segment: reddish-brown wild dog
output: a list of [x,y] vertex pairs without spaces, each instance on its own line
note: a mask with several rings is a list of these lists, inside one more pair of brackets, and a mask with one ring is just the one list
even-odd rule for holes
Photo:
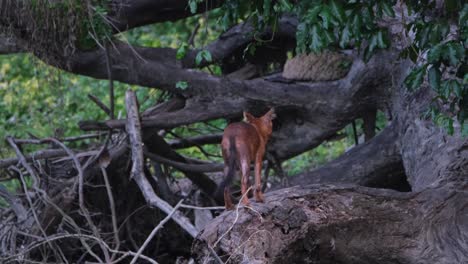
[[224,187],[224,196],[225,206],[228,210],[233,208],[230,193],[229,186],[232,181],[237,168],[241,173],[241,182],[242,204],[248,205],[249,201],[246,193],[248,189],[249,181],[250,165],[253,160],[255,163],[255,178],[254,195],[257,202],[264,202],[263,194],[261,190],[261,178],[262,162],[265,151],[266,145],[272,133],[272,121],[275,117],[274,108],[261,117],[256,118],[249,113],[244,112],[244,117],[247,122],[239,122],[230,124],[225,128],[221,144],[222,148],[222,153],[224,161],[224,180],[219,187],[220,192]]

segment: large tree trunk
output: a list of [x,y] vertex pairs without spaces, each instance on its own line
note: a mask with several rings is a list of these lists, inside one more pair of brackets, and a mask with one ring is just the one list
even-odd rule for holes
[[397,263],[466,263],[468,257],[466,221],[468,220],[467,197],[466,191],[444,186],[417,193],[400,193],[392,191],[353,186],[327,185],[311,185],[304,187],[293,187],[273,192],[267,195],[265,204],[254,204],[253,209],[241,208],[236,211],[225,213],[216,219],[204,230],[195,242],[193,249],[200,263],[212,258],[206,244],[214,248],[225,261],[229,260],[234,263]]
[[[213,248],[222,259],[234,263],[468,263],[468,139],[458,134],[449,137],[442,128],[435,127],[431,120],[422,120],[421,115],[432,95],[427,87],[410,96],[400,82],[392,92],[392,115],[396,117],[384,131],[365,144],[355,148],[331,163],[309,173],[293,177],[292,183],[302,185],[272,192],[266,195],[266,204],[253,203],[252,208],[239,208],[235,211],[226,212],[203,230],[194,244],[193,251],[201,262],[213,259],[213,253],[208,249],[208,245]],[[380,187],[398,188],[404,179],[405,174],[413,192],[409,193],[338,184],[344,182],[370,186],[375,182],[384,183],[388,181],[398,183]]]

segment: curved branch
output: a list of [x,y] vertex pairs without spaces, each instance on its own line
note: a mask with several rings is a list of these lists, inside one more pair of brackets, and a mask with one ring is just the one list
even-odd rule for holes
[[[281,129],[273,134],[273,139],[269,149],[282,159],[294,156],[320,144],[324,140],[333,135],[369,108],[381,108],[389,89],[392,85],[392,75],[398,75],[403,68],[393,67],[392,61],[396,58],[393,52],[383,52],[375,55],[367,64],[356,57],[347,76],[341,80],[310,83],[282,83],[261,79],[246,80],[242,81],[212,76],[206,73],[164,65],[157,61],[142,63],[136,62],[133,54],[126,54],[128,48],[122,47],[118,63],[114,61],[113,65],[125,65],[125,60],[129,60],[131,65],[113,75],[118,80],[131,83],[136,81],[140,84],[159,87],[175,92],[186,98],[184,108],[170,112],[160,113],[154,116],[147,116],[142,119],[142,127],[172,128],[178,126],[219,118],[227,118],[240,116],[243,110],[248,110],[254,106],[260,111],[262,107],[275,106],[278,111],[278,119],[274,122],[280,124]],[[125,120],[111,120],[104,123],[94,123],[89,126],[82,125],[82,129],[92,129],[123,128]],[[182,91],[177,90],[172,86],[179,80],[189,81],[189,89]],[[89,71],[93,66],[84,66],[77,69]],[[102,77],[108,76],[103,70]],[[87,72],[93,74],[97,72]]]
[[[296,37],[296,30],[298,22],[297,17],[286,15],[280,18],[277,25],[276,31],[272,32],[271,28],[267,28],[262,32],[257,34],[256,31],[255,26],[249,21],[239,24],[231,28],[220,36],[219,38],[202,49],[209,51],[212,56],[214,62],[230,57],[235,52],[240,49],[244,50],[247,45],[259,39],[274,39],[283,38],[291,40],[289,41],[294,41]],[[200,50],[191,50],[182,61],[183,68],[192,68],[197,66],[195,63],[195,58]],[[209,62],[203,61],[199,66],[201,67],[206,66]]]
[[409,191],[408,185],[404,186],[405,180],[405,174],[399,147],[397,143],[398,137],[396,130],[396,125],[392,124],[386,128],[374,138],[367,142],[353,148],[338,158],[317,169],[294,176],[289,179],[289,184],[294,185],[319,184],[348,183],[371,187],[396,189],[402,191]]

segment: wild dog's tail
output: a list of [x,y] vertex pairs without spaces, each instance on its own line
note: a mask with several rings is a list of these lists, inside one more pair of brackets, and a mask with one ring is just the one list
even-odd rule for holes
[[234,178],[236,170],[236,160],[237,154],[234,137],[229,138],[229,151],[227,165],[228,169],[225,175],[223,180],[216,190],[215,197],[223,197],[223,194],[225,187],[230,186]]

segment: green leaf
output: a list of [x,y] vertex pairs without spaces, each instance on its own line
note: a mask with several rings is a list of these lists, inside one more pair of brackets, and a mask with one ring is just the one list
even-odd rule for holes
[[448,34],[450,31],[450,27],[447,21],[445,21],[440,24],[440,40],[444,39]]
[[331,2],[330,0],[330,5],[331,11],[335,18],[343,25],[346,19],[345,13],[341,4],[337,2],[339,1],[333,0]]
[[389,44],[389,40],[386,37],[386,36],[382,30],[379,30],[376,35],[377,46],[381,49],[385,49],[388,48]]
[[360,38],[361,36],[361,27],[362,25],[361,14],[354,14],[351,24],[352,28],[352,33],[356,38]]
[[319,15],[322,19],[323,23],[322,21],[323,28],[328,29],[329,29],[331,22],[333,19],[331,12],[328,6],[325,6],[322,10]]
[[448,89],[452,92],[459,98],[462,96],[462,85],[456,80],[452,79],[447,82]]
[[183,90],[186,90],[188,87],[188,82],[184,81],[180,81],[176,83],[176,88]]
[[183,59],[186,55],[188,50],[188,45],[187,43],[183,43],[179,48],[177,51],[176,55],[176,59],[179,60]]
[[468,123],[464,123],[461,129],[462,130],[461,132],[462,136],[468,136]]
[[381,4],[382,2],[382,7],[383,11],[385,14],[386,15],[390,17],[395,17],[395,14],[393,9],[391,5],[386,1],[382,1]]
[[450,95],[452,91],[450,88],[450,84],[449,81],[442,81],[441,84],[441,91],[440,89],[439,94],[443,99],[447,99]]
[[419,44],[420,47],[425,47],[429,41],[429,34],[430,34],[432,29],[432,25],[430,24],[423,24],[420,29],[419,27],[416,34],[416,39]]
[[280,2],[282,6],[286,12],[291,12],[293,9],[293,5],[291,3],[290,4],[288,0],[280,0]]
[[263,18],[268,21],[270,18],[271,1],[272,0],[263,0]]
[[429,70],[428,73],[428,78],[430,86],[437,92],[441,91],[440,90],[441,78],[441,73],[438,67],[437,67],[433,65]]
[[442,54],[442,52],[444,49],[444,44],[440,43],[431,48],[428,52],[427,57],[429,63],[435,63],[439,61]]
[[368,44],[364,51],[363,58],[365,62],[368,62],[375,52],[374,50],[370,50],[370,46]]
[[195,0],[189,0],[189,5],[191,13],[194,14],[197,12],[197,1]]
[[316,23],[318,20],[318,15],[321,11],[322,9],[322,5],[318,5],[316,6],[315,6],[307,12],[306,18],[309,23]]
[[413,68],[409,75],[405,78],[404,82],[407,87],[410,91],[413,91],[419,88],[423,82],[427,65],[423,65],[425,66],[420,66]]
[[201,52],[199,52],[196,57],[195,60],[195,62],[197,66],[200,65],[203,59]]
[[459,27],[462,27],[468,25],[468,3],[466,4],[464,4],[463,9],[460,11],[459,16],[458,23]]
[[297,43],[296,46],[297,53],[302,54],[300,53],[305,53],[307,48],[307,36],[309,35],[308,32],[308,27],[306,23],[300,23],[297,27],[296,35],[296,39]]
[[321,51],[324,45],[324,42],[321,36],[320,28],[316,25],[313,25],[311,29],[311,42],[309,46],[309,47],[313,52],[317,53]]
[[372,30],[374,27],[374,20],[373,11],[371,7],[369,6],[363,8],[361,13],[363,25],[369,30]]
[[325,44],[325,46],[327,46],[331,43],[334,43],[335,41],[335,35],[331,32],[327,30],[323,31],[323,37]]
[[448,117],[444,120],[444,127],[446,128],[447,132],[449,135],[453,135],[454,134],[453,119],[452,119]]
[[340,36],[340,42],[339,44],[341,48],[345,48],[346,44],[348,44],[350,40],[351,36],[350,28],[348,23],[343,29]]
[[447,44],[442,54],[444,59],[448,61],[450,65],[455,66],[459,63],[459,61],[463,59],[465,51],[463,47],[460,43],[459,43],[452,42]]
[[203,50],[205,51],[202,51],[202,55],[205,60],[205,61],[210,62],[212,62],[212,57],[211,53],[207,50]]
[[406,48],[401,51],[400,56],[403,58],[409,58],[412,62],[416,63],[419,55],[418,52],[418,48],[417,46],[413,44]]
[[195,62],[197,66],[201,65],[204,59],[207,62],[212,62],[212,57],[210,52],[206,50],[201,50],[203,51],[198,52],[196,58],[195,57]]
[[374,33],[369,41],[368,48],[370,53],[372,54],[374,51],[378,46],[378,33],[375,34]]

